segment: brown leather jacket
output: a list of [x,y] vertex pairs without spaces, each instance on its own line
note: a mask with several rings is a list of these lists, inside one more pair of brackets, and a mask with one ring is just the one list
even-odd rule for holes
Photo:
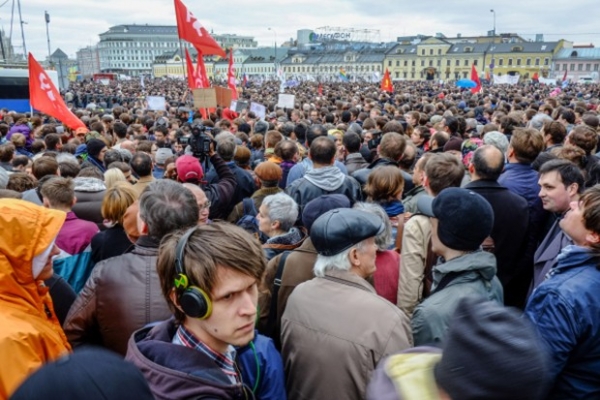
[[162,294],[156,267],[159,241],[142,235],[137,242],[133,252],[102,261],[95,266],[90,277],[71,308],[64,324],[64,330],[70,343],[75,347],[86,344],[101,345],[122,355],[126,355],[128,339],[133,332],[152,322],[166,320],[172,315]]

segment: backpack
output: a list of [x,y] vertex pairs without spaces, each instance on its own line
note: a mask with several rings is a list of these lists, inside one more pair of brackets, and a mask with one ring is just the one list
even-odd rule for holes
[[255,206],[253,198],[244,198],[242,202],[243,202],[243,215],[236,224],[238,226],[245,230],[263,243],[267,241],[266,235],[259,230],[259,224],[256,216],[258,213]]

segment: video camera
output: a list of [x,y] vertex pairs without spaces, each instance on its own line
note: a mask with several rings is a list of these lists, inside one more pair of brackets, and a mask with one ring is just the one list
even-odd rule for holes
[[383,136],[381,131],[373,131],[372,133],[371,131],[372,137],[372,139],[368,141],[367,145],[370,151],[371,150],[376,149],[379,145],[381,141],[382,136]]
[[212,130],[212,128],[204,126],[201,122],[197,120],[190,124],[189,128],[191,132],[191,136],[187,137],[180,137],[178,142],[184,146],[189,146],[192,152],[193,156],[197,158],[202,162],[208,159],[208,155],[210,151],[210,146],[213,139],[205,133]]

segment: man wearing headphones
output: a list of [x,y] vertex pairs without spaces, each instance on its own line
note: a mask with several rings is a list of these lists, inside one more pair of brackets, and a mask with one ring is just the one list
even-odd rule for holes
[[145,376],[156,399],[200,398],[237,399],[241,398],[286,399],[282,361],[271,340],[259,335],[255,336],[259,283],[267,265],[260,243],[239,227],[223,222],[192,228],[186,231],[172,234],[164,239],[159,251],[157,266],[162,291],[175,317],[154,327],[146,327],[133,334],[129,341],[126,359],[138,366]]

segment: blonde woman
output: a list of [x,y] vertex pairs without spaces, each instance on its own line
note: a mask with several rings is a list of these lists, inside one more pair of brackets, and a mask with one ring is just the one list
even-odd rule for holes
[[112,168],[104,172],[104,180],[106,188],[109,189],[114,186],[117,182],[127,182],[127,180],[124,174],[120,169],[116,168]]

